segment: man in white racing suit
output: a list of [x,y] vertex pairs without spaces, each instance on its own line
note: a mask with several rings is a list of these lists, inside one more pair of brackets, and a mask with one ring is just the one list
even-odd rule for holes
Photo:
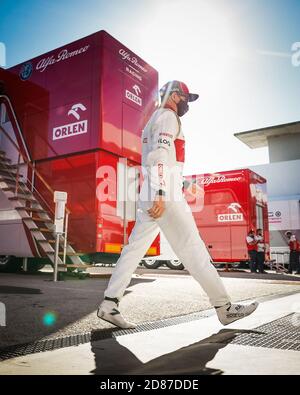
[[211,258],[200,236],[190,208],[183,194],[183,181],[182,172],[185,156],[185,139],[182,132],[180,119],[189,109],[188,102],[192,102],[198,99],[199,95],[189,93],[188,87],[184,83],[177,81],[171,81],[160,90],[162,104],[153,114],[145,128],[142,135],[142,164],[144,179],[139,198],[136,224],[129,238],[129,242],[123,249],[104,295],[105,297],[98,310],[98,317],[115,325],[122,328],[134,328],[135,324],[129,322],[123,317],[118,308],[119,303],[124,294],[134,272],[161,229],[172,248],[185,267],[207,294],[211,304],[215,307],[219,320],[225,325],[245,317],[254,312],[259,304],[255,302],[248,305],[242,305],[232,304],[221,279],[212,263]]

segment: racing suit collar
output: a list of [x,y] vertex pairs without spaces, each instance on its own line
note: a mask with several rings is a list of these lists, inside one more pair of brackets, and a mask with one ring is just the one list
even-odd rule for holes
[[161,108],[172,110],[171,111],[175,112],[176,115],[177,113],[170,105],[166,104]]

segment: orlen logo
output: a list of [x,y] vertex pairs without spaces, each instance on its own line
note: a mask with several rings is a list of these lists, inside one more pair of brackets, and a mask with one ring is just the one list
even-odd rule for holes
[[228,205],[228,209],[233,211],[234,213],[238,213],[238,211],[242,208],[240,204],[238,203],[231,203],[229,207]]
[[80,120],[81,118],[81,113],[87,111],[86,107],[83,104],[80,103],[73,105],[71,109],[68,112],[68,116],[72,116],[78,120],[78,122],[73,123],[57,127],[53,129],[53,140],[57,140],[75,136],[78,135],[87,133],[88,129],[88,120]]
[[141,89],[137,84],[132,87],[132,91],[133,89],[135,93],[132,92],[128,90],[125,91],[125,95],[127,99],[131,101],[140,106],[142,106],[142,98],[139,97],[141,93]]
[[244,216],[240,211],[242,207],[239,203],[232,203],[227,207],[228,213],[224,214],[219,214],[218,217],[218,222],[224,223],[225,222],[240,222],[244,221]]

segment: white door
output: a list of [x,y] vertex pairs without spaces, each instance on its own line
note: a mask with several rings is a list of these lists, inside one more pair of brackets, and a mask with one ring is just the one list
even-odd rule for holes
[[127,158],[120,158],[117,168],[117,216],[121,217],[123,221],[123,233],[124,231],[123,243],[124,245],[128,243],[128,222],[136,221],[137,203],[139,192],[139,171],[138,167],[132,166],[128,166]]

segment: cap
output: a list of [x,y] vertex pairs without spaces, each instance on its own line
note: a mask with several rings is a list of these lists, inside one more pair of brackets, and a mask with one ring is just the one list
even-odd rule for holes
[[166,94],[168,95],[174,92],[176,92],[181,95],[188,97],[188,102],[192,102],[196,101],[199,97],[199,95],[190,93],[188,88],[187,85],[182,82],[176,80],[166,83],[160,90],[160,95],[162,99]]

